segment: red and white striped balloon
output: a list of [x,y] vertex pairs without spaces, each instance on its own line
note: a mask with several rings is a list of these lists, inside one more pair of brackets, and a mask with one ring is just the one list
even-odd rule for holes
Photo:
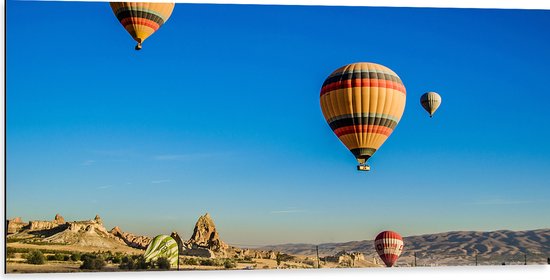
[[402,252],[404,244],[402,237],[398,233],[391,231],[383,231],[377,235],[374,242],[375,244],[375,248],[380,257],[387,267],[393,266]]

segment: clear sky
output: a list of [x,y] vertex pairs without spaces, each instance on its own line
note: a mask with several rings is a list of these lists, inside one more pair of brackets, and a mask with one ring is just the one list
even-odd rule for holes
[[[210,212],[224,240],[232,244],[253,245],[298,242],[314,243],[372,239],[379,230],[392,229],[406,235],[458,230],[534,229],[550,227],[550,121],[548,80],[550,60],[550,11],[218,5],[195,5],[177,4],[169,21],[144,43],[142,52],[133,51],[135,43],[115,18],[107,3],[28,2],[7,0],[7,218],[21,216],[24,220],[51,219],[59,212],[68,220],[90,219],[99,213],[109,229],[115,225],[133,233],[151,235],[176,231],[188,239],[198,216]],[[356,161],[327,126],[319,106],[319,92],[324,79],[339,66],[359,61],[380,63],[397,72],[407,88],[407,104],[403,118],[392,135],[370,161],[372,172],[356,172]],[[432,120],[420,106],[418,97],[426,91],[439,91],[444,101]]]

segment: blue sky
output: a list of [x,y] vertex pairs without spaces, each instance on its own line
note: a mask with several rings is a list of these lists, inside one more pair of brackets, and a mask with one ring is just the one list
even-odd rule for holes
[[[312,243],[372,239],[379,230],[392,229],[406,235],[456,230],[532,229],[550,227],[550,144],[550,121],[548,87],[550,34],[544,30],[550,23],[550,11],[221,5],[195,5],[177,4],[169,21],[144,43],[142,52],[132,50],[135,44],[115,18],[107,3],[7,2],[7,216],[28,219],[51,219],[58,212],[68,220],[83,220],[100,214],[109,228],[117,225],[126,231],[150,235],[176,231],[188,238],[199,215],[211,213],[223,239],[232,244],[254,245],[296,242]],[[395,71],[407,87],[407,104],[403,118],[393,134],[369,162],[373,170],[367,174],[355,171],[356,161],[327,126],[319,106],[319,90],[325,78],[339,66],[360,61],[381,63]],[[432,120],[419,105],[419,96],[426,91],[438,91],[444,102]]]

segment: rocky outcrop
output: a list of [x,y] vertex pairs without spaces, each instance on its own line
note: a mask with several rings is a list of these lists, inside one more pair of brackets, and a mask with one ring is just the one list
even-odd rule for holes
[[170,236],[175,240],[178,245],[178,251],[181,255],[184,251],[184,243],[182,239],[177,232],[172,232]]
[[65,225],[66,223],[64,219],[61,215],[58,214],[57,213],[52,221],[40,221],[38,220],[29,222],[29,228],[27,228],[31,231],[39,231],[50,230],[58,227],[61,225]]
[[60,225],[63,224],[65,224],[65,220],[64,219],[60,214],[56,214],[54,218],[54,222]]
[[356,262],[357,261],[365,261],[365,258],[363,253],[359,252],[351,252],[341,251],[336,254],[332,256],[328,256],[321,258],[322,261],[338,263],[339,264],[352,264]]
[[81,246],[111,249],[122,248],[127,246],[139,249],[144,249],[149,244],[151,239],[145,236],[136,236],[132,234],[123,232],[117,227],[113,228],[113,233],[107,231],[100,216],[96,215],[93,219],[81,221],[66,222],[64,218],[57,213],[52,221],[32,221],[27,224],[23,223],[20,218],[13,219],[8,221],[8,228],[13,234],[10,235],[11,238],[23,240],[28,239],[36,240],[38,238],[42,242],[54,244],[77,245]]
[[190,239],[185,243],[186,251],[188,251],[183,253],[187,255],[199,254],[204,255],[209,254],[213,254],[217,257],[224,257],[228,255],[227,250],[231,248],[225,243],[221,240],[219,234],[211,217],[207,212],[205,215],[200,217],[196,223],[193,233]]
[[211,250],[215,252],[222,252],[230,247],[220,239],[219,234],[212,219],[208,213],[204,214],[206,215],[200,217],[196,223],[193,233],[191,237],[185,244],[190,248],[205,248]]
[[29,230],[32,231],[38,231],[49,230],[55,228],[59,226],[60,225],[55,222],[51,221],[30,221],[29,226]]
[[127,245],[134,248],[139,249],[146,249],[152,239],[150,237],[146,236],[138,236],[131,233],[124,232],[117,226],[115,226],[109,233],[119,239]]
[[99,224],[103,225],[103,222],[99,215],[96,215],[94,219],[95,222]]
[[20,231],[25,227],[29,225],[29,223],[24,223],[19,216],[15,218],[7,221],[7,234],[12,234],[16,233]]
[[267,250],[243,249],[231,246],[222,241],[214,223],[210,215],[207,213],[200,217],[196,223],[193,233],[190,239],[184,243],[183,255],[212,258],[224,258],[229,257],[242,258],[249,257],[259,259],[276,259],[279,252],[271,250]]
[[47,242],[59,244],[67,244],[85,246],[90,246],[104,248],[108,249],[120,247],[125,245],[124,242],[120,241],[106,230],[102,223],[98,222],[97,218],[92,220],[68,222],[63,225],[59,226],[57,232],[43,239],[43,242]]

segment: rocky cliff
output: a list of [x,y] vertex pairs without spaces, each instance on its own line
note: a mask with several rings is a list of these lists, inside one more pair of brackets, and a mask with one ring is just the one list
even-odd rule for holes
[[7,221],[7,229],[6,233],[9,234],[13,234],[18,232],[22,230],[24,227],[29,225],[29,223],[26,223],[22,221],[20,217],[17,217],[13,219]]
[[117,226],[115,226],[109,233],[122,241],[127,245],[133,248],[142,249],[146,249],[150,242],[153,239],[147,236],[138,236],[131,233],[124,232]]
[[64,244],[103,248],[107,249],[118,248],[122,246],[127,246],[138,249],[145,249],[151,239],[145,236],[136,236],[132,234],[123,232],[117,227],[110,232],[103,226],[103,221],[99,215],[90,220],[68,222],[60,215],[57,213],[52,221],[43,221],[37,220],[26,223],[22,222],[20,218],[16,218],[8,221],[7,228],[8,238],[19,239],[25,242],[35,242],[37,241],[54,244]]

